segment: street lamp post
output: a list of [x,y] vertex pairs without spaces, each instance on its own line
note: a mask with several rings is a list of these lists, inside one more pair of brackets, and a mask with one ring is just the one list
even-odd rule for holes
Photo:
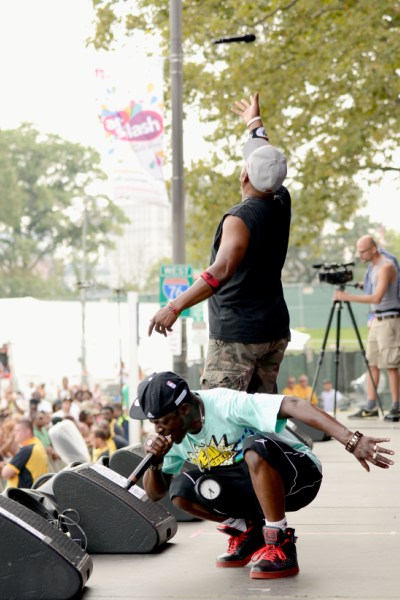
[[[183,143],[183,88],[182,65],[183,61],[182,44],[182,5],[181,0],[170,0],[169,6],[170,10],[170,68],[171,90],[172,122],[172,208],[173,258],[174,264],[185,264],[185,213],[184,190]],[[186,362],[187,350],[186,321],[182,318],[182,339],[181,354],[174,357],[174,371],[183,377],[187,379],[187,366]]]
[[124,385],[124,377],[123,368],[124,364],[122,350],[122,338],[121,315],[121,304],[120,306],[121,299],[121,295],[123,291],[121,288],[115,288],[114,291],[117,297],[118,325],[118,334],[119,356],[119,394],[121,402],[122,400],[122,392]]
[[80,291],[81,313],[81,384],[87,384],[88,380],[87,375],[86,352],[86,304],[87,288],[89,287],[89,283],[87,280],[87,239],[88,219],[87,202],[85,198],[84,202],[84,206],[82,226],[82,243],[81,241],[82,255],[80,281],[78,281],[78,287]]

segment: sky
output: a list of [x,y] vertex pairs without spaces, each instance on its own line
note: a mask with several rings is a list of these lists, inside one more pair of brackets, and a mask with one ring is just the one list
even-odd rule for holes
[[[0,79],[1,83],[0,106],[0,129],[16,128],[23,122],[32,122],[40,131],[57,134],[69,140],[102,149],[104,139],[97,116],[98,110],[95,100],[94,75],[97,59],[94,49],[85,47],[85,41],[93,31],[93,12],[91,0],[0,0]],[[367,206],[362,212],[386,227],[400,231],[400,182],[388,174],[381,184],[365,188]],[[127,70],[127,76],[135,74],[135,61],[129,62],[126,50],[121,52],[121,61],[125,60],[133,67]],[[184,154],[186,159],[191,149],[184,138]],[[200,144],[189,144],[196,149],[199,157],[204,147]],[[138,51],[133,43],[129,51],[129,56]]]

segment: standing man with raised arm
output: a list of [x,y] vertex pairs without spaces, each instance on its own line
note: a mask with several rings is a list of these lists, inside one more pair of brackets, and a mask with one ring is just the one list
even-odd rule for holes
[[244,99],[236,102],[232,110],[242,118],[249,131],[249,139],[242,148],[245,162],[240,175],[242,201],[227,211],[217,227],[212,246],[210,265],[191,287],[155,314],[150,323],[149,336],[153,330],[166,336],[182,311],[209,298],[209,343],[205,366],[201,380],[201,388],[206,389],[222,387],[252,392],[276,392],[276,381],[281,361],[290,338],[289,316],[282,289],[281,272],[286,257],[291,219],[291,200],[288,190],[282,185],[287,173],[286,158],[270,144],[260,115],[259,94],[255,93],[248,101]]

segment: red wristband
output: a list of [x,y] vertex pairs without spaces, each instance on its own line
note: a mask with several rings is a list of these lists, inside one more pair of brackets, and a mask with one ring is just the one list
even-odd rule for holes
[[201,279],[202,278],[214,289],[216,289],[220,287],[220,282],[210,273],[208,271],[204,271],[201,275]]
[[173,302],[169,302],[167,306],[177,317],[181,314],[180,313],[176,307],[171,303]]

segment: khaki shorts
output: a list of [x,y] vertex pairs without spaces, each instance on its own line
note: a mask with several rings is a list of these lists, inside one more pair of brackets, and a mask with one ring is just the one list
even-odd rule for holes
[[380,368],[396,368],[400,367],[400,318],[384,319],[380,321],[375,317],[372,322],[367,341],[366,355],[370,366],[374,366]]
[[276,382],[279,370],[289,339],[285,338],[262,344],[247,344],[210,339],[208,344],[208,348],[205,366],[201,379],[201,389],[208,389],[221,387],[254,393],[277,393]]

